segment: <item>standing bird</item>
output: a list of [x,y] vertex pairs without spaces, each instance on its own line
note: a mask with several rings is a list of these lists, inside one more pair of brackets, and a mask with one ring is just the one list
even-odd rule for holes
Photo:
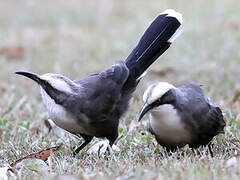
[[[144,105],[139,116],[139,122],[147,112],[150,112],[149,125],[149,131],[153,134],[160,145],[164,146],[168,150],[175,150],[188,144],[191,147],[198,147],[202,145],[207,145],[211,141],[213,137],[220,133],[224,133],[225,122],[223,118],[222,111],[212,102],[207,98],[205,98],[201,86],[191,83],[176,88],[171,84],[164,82],[159,82],[148,87],[143,96]],[[208,146],[211,154],[213,156],[210,146]]]
[[138,44],[125,61],[120,61],[109,68],[99,73],[73,81],[59,74],[47,74],[39,75],[28,72],[16,72],[16,74],[25,76],[33,80],[39,84],[43,101],[49,113],[50,117],[54,122],[57,125],[73,134],[79,135],[86,141],[73,152],[76,154],[82,149],[95,137],[106,137],[110,142],[109,144],[111,147],[118,136],[118,131],[119,119],[128,109],[130,99],[139,81],[141,76],[150,65],[161,55],[167,50],[180,33],[180,27],[182,23],[182,15],[174,10],[170,9],[160,14],[152,23],[143,35]]

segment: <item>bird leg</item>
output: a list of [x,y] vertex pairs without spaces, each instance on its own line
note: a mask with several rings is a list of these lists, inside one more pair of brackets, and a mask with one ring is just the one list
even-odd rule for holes
[[114,143],[116,139],[116,138],[113,140],[109,140],[109,145],[112,149],[112,146]]
[[208,145],[208,149],[212,158],[214,157],[213,154],[211,143],[209,144]]
[[114,160],[114,161],[118,161],[117,160],[115,153],[116,152],[114,152],[112,147],[113,143],[111,143],[111,140],[107,147],[107,151],[106,149],[105,156],[106,154],[106,153],[110,155],[110,158]]
[[[113,151],[112,150],[112,147],[118,136],[118,135],[117,133],[114,137],[106,138],[109,140],[108,151],[109,152]],[[110,150],[110,148],[111,148],[111,149]]]
[[89,144],[93,138],[92,136],[84,135],[85,134],[80,134],[83,138],[85,140],[84,143],[83,143],[73,152],[73,156],[77,156],[75,155],[78,154],[80,150],[81,151],[87,144]]
[[109,138],[108,141],[109,139],[109,144],[107,148],[107,152],[111,155],[112,159],[115,159],[113,160],[117,161],[117,159],[112,147],[118,136],[118,135],[113,138]]

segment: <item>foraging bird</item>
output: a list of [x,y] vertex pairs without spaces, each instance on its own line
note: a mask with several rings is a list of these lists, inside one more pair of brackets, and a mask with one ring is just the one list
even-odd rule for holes
[[59,74],[47,74],[39,75],[28,72],[16,72],[16,74],[25,76],[33,80],[39,84],[43,101],[49,113],[50,117],[57,125],[73,134],[82,136],[81,137],[86,141],[75,150],[75,155],[82,149],[95,137],[106,137],[110,142],[109,144],[111,147],[118,136],[118,129],[119,119],[128,109],[130,99],[139,81],[141,76],[150,65],[169,48],[171,44],[181,32],[180,27],[182,23],[182,14],[170,9],[165,11],[156,18],[148,28],[135,48],[126,59],[125,61],[120,61],[111,67],[99,73],[73,81]]
[[[159,82],[148,87],[143,96],[144,105],[139,116],[139,122],[148,111],[150,113],[149,122],[148,121],[149,130],[155,137],[159,144],[163,146],[168,150],[175,150],[188,144],[191,147],[198,147],[201,145],[207,145],[211,141],[213,137],[220,133],[224,133],[225,121],[224,121],[221,109],[204,96],[202,89],[199,85],[191,83],[177,87],[165,82]],[[210,152],[212,156],[212,151],[209,146]]]

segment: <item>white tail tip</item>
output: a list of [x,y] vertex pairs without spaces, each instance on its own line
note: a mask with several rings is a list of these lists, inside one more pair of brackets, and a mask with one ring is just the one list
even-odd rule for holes
[[179,13],[172,9],[168,9],[161,13],[162,14],[169,14],[167,16],[175,17],[179,22],[181,25],[183,22],[183,18],[181,13]]
[[169,43],[173,43],[175,40],[176,39],[182,34],[183,30],[181,29],[177,29],[176,31],[168,40]]

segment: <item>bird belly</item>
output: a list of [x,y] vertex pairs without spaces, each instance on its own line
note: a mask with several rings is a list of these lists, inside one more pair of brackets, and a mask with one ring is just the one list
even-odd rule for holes
[[151,131],[155,134],[157,140],[161,145],[172,148],[181,147],[191,142],[191,139],[190,132],[186,127],[184,123],[181,120],[176,110],[172,105],[162,105],[157,108],[151,111],[149,120],[150,126]]
[[80,125],[79,124],[75,118],[73,118],[71,114],[67,112],[66,111],[65,109],[60,106],[61,107],[57,107],[58,106],[57,104],[55,108],[50,110],[49,113],[49,114],[51,118],[57,126],[58,126],[70,132],[75,134],[79,134],[81,133],[85,134],[85,132],[86,132],[84,127]]

